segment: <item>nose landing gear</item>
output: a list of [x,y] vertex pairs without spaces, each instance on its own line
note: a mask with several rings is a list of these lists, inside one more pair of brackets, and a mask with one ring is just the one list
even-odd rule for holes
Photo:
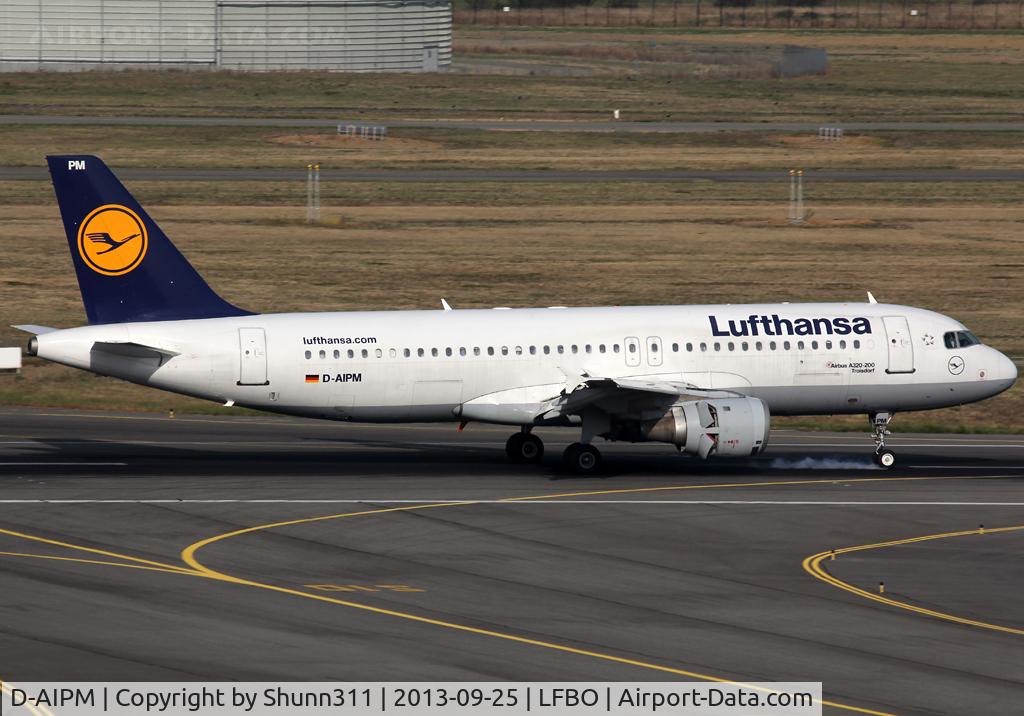
[[896,462],[896,456],[893,451],[885,447],[885,436],[892,434],[888,429],[888,424],[892,420],[893,414],[886,412],[882,412],[869,415],[869,420],[873,429],[873,436],[876,446],[874,461],[880,466],[887,469],[894,467]]

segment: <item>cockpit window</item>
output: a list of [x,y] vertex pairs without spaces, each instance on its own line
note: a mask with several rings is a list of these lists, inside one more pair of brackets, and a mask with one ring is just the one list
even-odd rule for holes
[[956,332],[948,332],[944,334],[944,342],[946,347],[950,349],[961,348],[981,344],[981,342],[974,334],[969,331],[958,331]]

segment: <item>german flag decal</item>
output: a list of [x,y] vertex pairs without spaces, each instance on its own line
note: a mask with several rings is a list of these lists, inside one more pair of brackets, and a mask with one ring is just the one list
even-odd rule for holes
[[320,383],[320,378],[318,374],[305,374],[305,383]]

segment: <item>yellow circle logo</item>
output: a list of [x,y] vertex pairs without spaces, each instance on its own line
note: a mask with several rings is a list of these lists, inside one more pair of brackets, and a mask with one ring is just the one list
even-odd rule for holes
[[123,275],[135,269],[142,262],[148,247],[148,235],[144,224],[136,213],[122,205],[105,205],[91,211],[81,224],[78,233],[78,249],[83,260],[93,271],[110,276]]

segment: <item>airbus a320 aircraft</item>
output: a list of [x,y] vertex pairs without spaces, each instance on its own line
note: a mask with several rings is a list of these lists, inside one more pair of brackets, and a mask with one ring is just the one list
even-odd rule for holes
[[1010,388],[1018,375],[1013,361],[982,343],[958,321],[924,309],[875,303],[844,303],[461,310],[411,311],[282,314],[254,314],[236,307],[216,295],[100,159],[92,156],[53,156],[48,161],[89,323],[66,331],[31,325],[30,354],[66,365],[186,395],[273,412],[343,421],[404,422],[424,421],[485,422],[518,427],[507,443],[507,454],[515,462],[540,462],[544,443],[531,431],[538,426],[580,426],[582,439],[565,449],[564,462],[577,473],[592,474],[602,466],[595,440],[663,442],[699,458],[752,456],[768,445],[770,415],[867,414],[873,429],[878,464],[893,467],[896,455],[884,445],[893,413],[938,408],[982,400]]

